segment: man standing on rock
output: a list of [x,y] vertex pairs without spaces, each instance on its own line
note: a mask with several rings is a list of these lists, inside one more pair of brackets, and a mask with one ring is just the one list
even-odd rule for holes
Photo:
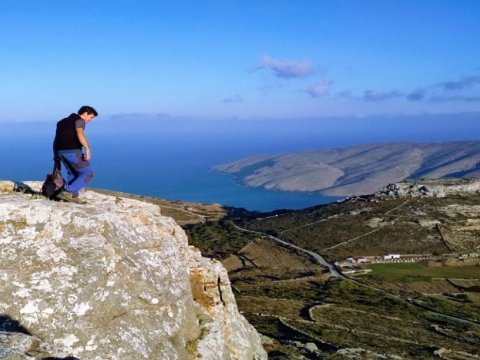
[[84,132],[86,124],[92,121],[98,114],[94,108],[89,106],[83,106],[78,110],[77,114],[73,113],[69,116],[61,120],[57,123],[55,139],[53,145],[55,161],[61,160],[67,171],[67,183],[62,191],[57,196],[57,198],[68,201],[79,203],[87,203],[79,198],[79,192],[93,177],[93,172],[89,162],[91,158],[91,149]]

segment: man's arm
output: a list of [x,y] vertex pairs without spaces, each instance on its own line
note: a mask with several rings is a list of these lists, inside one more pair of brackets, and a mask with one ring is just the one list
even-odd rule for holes
[[77,136],[80,142],[85,149],[85,157],[84,155],[85,160],[90,160],[91,156],[91,153],[89,144],[84,132],[84,130],[82,127],[78,127],[77,129],[76,127]]

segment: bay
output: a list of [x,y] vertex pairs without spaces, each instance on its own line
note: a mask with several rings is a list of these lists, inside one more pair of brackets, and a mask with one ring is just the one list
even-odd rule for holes
[[[249,141],[247,146],[229,141],[215,141],[211,139],[195,139],[178,136],[143,135],[133,137],[123,136],[107,137],[102,134],[94,135],[89,138],[92,145],[92,166],[96,174],[88,187],[118,191],[173,200],[209,203],[217,203],[227,206],[244,208],[253,211],[271,211],[277,209],[298,209],[330,202],[339,199],[334,197],[324,197],[314,193],[270,191],[260,188],[253,188],[242,186],[232,176],[210,170],[212,166],[246,156],[251,156],[260,153],[272,153],[272,146],[265,147],[261,140],[257,143]],[[19,137],[11,134],[7,137],[0,136],[0,150],[4,157],[0,174],[0,178],[19,181],[28,180],[42,180],[52,168],[51,136],[46,134],[42,136],[23,135]]]

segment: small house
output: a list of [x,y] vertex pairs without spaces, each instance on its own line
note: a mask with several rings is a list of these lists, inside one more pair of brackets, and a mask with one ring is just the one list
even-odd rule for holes
[[401,255],[399,254],[387,254],[389,255],[384,255],[383,258],[385,260],[389,260],[400,259]]

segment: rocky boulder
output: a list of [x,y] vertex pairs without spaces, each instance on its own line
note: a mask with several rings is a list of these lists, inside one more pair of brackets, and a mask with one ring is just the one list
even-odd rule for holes
[[[258,334],[237,309],[226,271],[219,262],[202,257],[198,250],[189,246],[184,232],[172,218],[162,216],[158,206],[131,199],[102,195],[88,190],[82,195],[89,203],[85,205],[56,202],[21,193],[13,193],[14,183],[0,181],[0,358],[22,359],[45,358],[96,359],[267,359]],[[39,183],[28,183],[31,187],[38,188]]]

